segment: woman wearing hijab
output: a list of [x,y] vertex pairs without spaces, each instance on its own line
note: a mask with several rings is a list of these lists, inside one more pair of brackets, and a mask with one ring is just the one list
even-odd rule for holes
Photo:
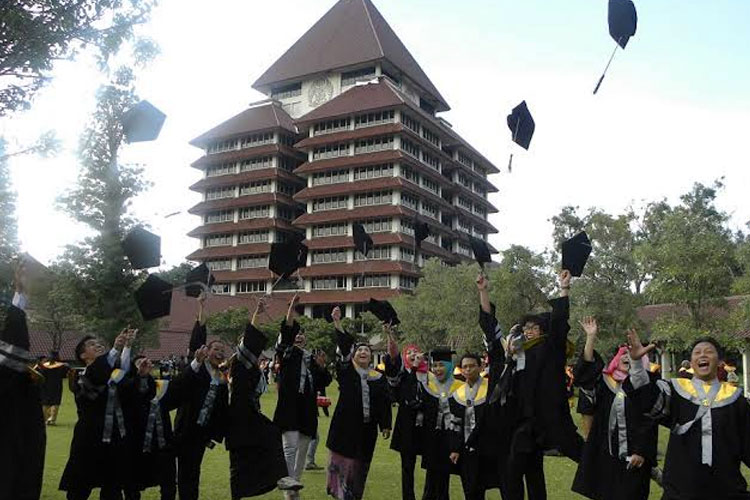
[[431,369],[424,383],[424,411],[422,461],[422,466],[426,471],[424,490],[422,500],[449,500],[450,475],[459,473],[458,468],[449,460],[450,450],[449,436],[451,424],[450,400],[455,392],[462,384],[453,377],[454,365],[452,361],[452,351],[448,348],[433,349],[430,354]]
[[390,437],[391,427],[391,410],[386,379],[378,372],[370,368],[372,353],[369,344],[355,342],[355,338],[342,328],[340,307],[335,307],[332,314],[336,331],[337,354],[336,377],[339,384],[340,395],[332,418],[326,446],[330,451],[330,461],[328,469],[327,494],[340,500],[358,500],[363,498],[365,485],[377,438],[378,427],[386,440]]
[[621,346],[605,368],[602,359],[593,349],[599,331],[595,318],[587,317],[580,323],[587,335],[583,355],[575,369],[575,383],[580,389],[579,412],[593,416],[590,429],[571,490],[594,500],[638,500],[647,499],[649,495],[651,469],[656,465],[657,425],[645,416],[637,402],[625,392],[632,389],[629,379],[630,360],[627,347]]
[[421,350],[414,344],[406,344],[400,353],[393,333],[390,329],[386,329],[388,340],[388,352],[385,357],[385,374],[392,391],[393,398],[399,405],[390,448],[400,453],[401,462],[401,476],[402,500],[415,500],[414,487],[414,470],[417,456],[422,454],[424,417],[424,393],[423,384],[427,379],[427,366],[423,360]]

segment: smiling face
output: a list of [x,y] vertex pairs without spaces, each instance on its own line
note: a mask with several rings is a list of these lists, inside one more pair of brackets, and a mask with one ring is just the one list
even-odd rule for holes
[[405,355],[406,361],[409,367],[414,367],[417,362],[420,352],[418,348],[413,346],[406,349]]
[[537,338],[541,336],[542,332],[541,328],[538,324],[531,322],[526,322],[523,327],[523,332],[527,340],[532,340]]
[[303,348],[306,344],[306,336],[304,332],[299,332],[295,337],[294,344],[296,347]]
[[443,361],[433,361],[431,369],[432,373],[434,374],[438,381],[443,382],[445,381],[448,374],[447,367]]
[[209,345],[208,350],[208,358],[209,362],[214,368],[218,368],[220,364],[224,362],[226,358],[225,347],[224,343],[220,341],[214,341]]
[[106,352],[106,347],[101,339],[94,338],[86,341],[83,346],[83,349],[80,355],[80,359],[88,366],[98,357],[102,355]]
[[699,342],[693,349],[691,355],[691,367],[694,372],[694,376],[702,380],[707,381],[713,380],[717,377],[719,361],[719,354],[715,346],[709,342]]
[[354,363],[361,368],[366,368],[369,366],[371,358],[371,352],[368,346],[360,345],[355,351],[353,358]]
[[624,372],[629,372],[630,364],[630,360],[629,355],[630,354],[626,353],[620,357],[618,364],[618,370]]

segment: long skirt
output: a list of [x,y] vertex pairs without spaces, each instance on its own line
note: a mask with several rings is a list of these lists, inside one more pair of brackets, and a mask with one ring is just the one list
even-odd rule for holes
[[370,466],[370,462],[346,457],[330,450],[330,459],[328,468],[327,485],[327,493],[331,496],[339,500],[360,500],[363,498],[365,486]]
[[287,468],[280,441],[277,446],[272,447],[260,446],[249,446],[230,450],[230,478],[232,499],[237,500],[242,498],[258,496],[276,489],[278,480],[288,475]]

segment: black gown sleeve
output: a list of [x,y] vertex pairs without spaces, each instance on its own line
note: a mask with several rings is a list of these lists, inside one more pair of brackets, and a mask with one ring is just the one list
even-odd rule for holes
[[566,349],[567,345],[567,337],[570,330],[569,319],[569,297],[559,297],[548,301],[552,308],[550,319],[550,330],[549,334],[555,344],[562,349]]
[[386,390],[384,397],[383,403],[385,407],[382,412],[379,412],[378,426],[381,431],[388,429],[388,430],[392,429],[392,407],[390,403],[390,399]]

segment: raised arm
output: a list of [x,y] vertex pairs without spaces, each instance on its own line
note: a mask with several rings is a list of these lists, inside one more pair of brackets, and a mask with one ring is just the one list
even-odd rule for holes
[[332,317],[336,331],[337,358],[339,362],[347,362],[351,361],[352,351],[355,341],[352,335],[344,330],[341,320],[342,315],[341,312],[340,307],[336,306],[332,312]]
[[253,327],[257,328],[258,326],[260,313],[261,314],[265,312],[265,302],[264,298],[259,298],[256,303],[256,307],[251,317],[250,323]]
[[502,341],[503,337],[503,332],[496,318],[494,305],[490,302],[489,293],[489,281],[481,272],[477,277],[476,282],[480,300],[479,324],[484,334],[484,341],[485,347],[488,352],[490,359],[491,377],[492,375],[492,370],[498,368],[505,363],[505,352]]
[[586,340],[583,353],[583,359],[587,362],[594,362],[594,349],[598,334],[598,324],[595,318],[591,316],[586,316],[583,320],[579,322],[586,335]]
[[205,325],[207,318],[206,318],[204,309],[206,297],[205,292],[202,291],[197,298],[198,307],[198,311],[196,317],[196,322],[200,325]]
[[569,319],[569,295],[571,279],[571,273],[567,270],[562,270],[559,275],[560,297],[548,301],[552,307],[550,319],[550,334],[552,338],[556,340],[558,345],[560,345],[564,348],[566,347],[567,335],[570,330]]

